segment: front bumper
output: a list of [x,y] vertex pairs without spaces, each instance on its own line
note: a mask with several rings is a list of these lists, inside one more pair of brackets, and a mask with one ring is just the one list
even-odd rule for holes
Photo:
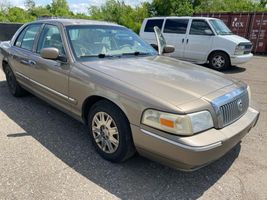
[[148,127],[139,127],[131,125],[133,135],[133,139],[137,150],[140,154],[144,156],[170,166],[177,169],[187,170],[190,171],[206,165],[216,160],[221,157],[241,141],[241,140],[257,123],[259,116],[259,112],[251,108],[249,108],[246,114],[237,121],[230,125],[220,130],[212,129],[206,131],[189,137],[181,137],[168,134],[162,132]]
[[250,54],[241,55],[231,56],[231,63],[232,65],[241,64],[247,62],[252,59],[253,55],[252,53],[248,53]]

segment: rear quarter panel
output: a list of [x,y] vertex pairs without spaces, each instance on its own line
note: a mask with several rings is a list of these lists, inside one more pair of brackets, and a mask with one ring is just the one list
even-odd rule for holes
[[10,49],[9,49],[11,45],[10,46],[10,41],[2,41],[4,42],[0,42],[0,67],[3,71],[3,62],[6,61],[8,62],[9,60],[9,53]]

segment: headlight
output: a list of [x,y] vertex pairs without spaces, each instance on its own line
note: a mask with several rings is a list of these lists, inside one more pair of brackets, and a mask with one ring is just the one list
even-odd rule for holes
[[236,46],[235,53],[233,54],[238,55],[243,55],[245,52],[246,47],[244,45],[240,45],[240,44]]
[[162,112],[150,109],[148,109],[143,113],[142,122],[144,124],[148,126],[168,132],[173,134],[182,135],[192,135],[199,132],[206,130],[213,127],[213,122],[211,114],[207,111],[203,111],[195,113],[184,115],[180,115]]

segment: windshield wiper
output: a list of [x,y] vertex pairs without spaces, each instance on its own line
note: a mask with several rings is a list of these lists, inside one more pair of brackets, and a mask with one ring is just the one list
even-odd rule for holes
[[99,53],[101,54],[99,54],[95,55],[97,54],[84,55],[80,56],[80,58],[93,57],[103,58],[108,57],[116,57],[116,55],[114,55]]
[[110,57],[118,57],[130,55],[136,55],[134,56],[143,55],[148,55],[151,53],[141,52],[136,51],[136,52],[127,53],[117,54],[113,55],[100,53],[101,54],[95,54],[85,55],[81,55],[80,58],[95,57],[101,58]]
[[124,55],[136,55],[134,56],[143,55],[149,55],[149,53],[136,51],[137,52],[125,53],[121,54]]

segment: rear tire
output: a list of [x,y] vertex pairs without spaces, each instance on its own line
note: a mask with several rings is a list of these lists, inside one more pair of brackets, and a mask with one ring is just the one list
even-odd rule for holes
[[132,138],[132,135],[129,122],[124,114],[117,106],[110,102],[106,100],[101,100],[93,105],[89,112],[88,119],[88,123],[89,133],[91,137],[94,146],[99,154],[105,159],[112,162],[122,162],[133,156],[135,154],[135,150]]
[[17,81],[15,76],[11,68],[7,65],[6,65],[4,70],[6,77],[6,79],[9,90],[13,96],[17,97],[21,97],[26,95],[27,94],[26,90],[25,90],[21,87]]
[[218,52],[220,51],[216,52],[215,52],[210,55],[209,60],[209,66],[214,69],[220,71],[224,70],[230,67],[231,65],[229,57],[226,53],[222,52]]

